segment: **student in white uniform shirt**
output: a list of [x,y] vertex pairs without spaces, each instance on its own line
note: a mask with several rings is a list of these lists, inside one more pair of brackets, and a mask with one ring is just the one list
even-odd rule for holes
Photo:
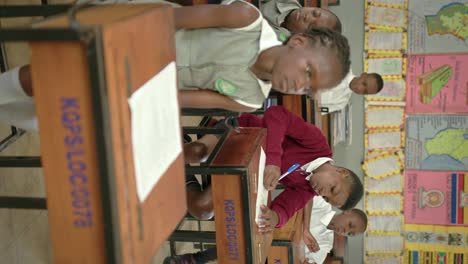
[[328,108],[328,112],[333,112],[338,111],[344,108],[348,103],[350,99],[353,92],[357,94],[362,95],[375,94],[381,91],[384,85],[384,82],[381,76],[377,73],[363,73],[359,76],[354,75],[352,71],[350,71],[340,84],[328,90],[323,90],[321,93],[321,106]]
[[319,264],[323,263],[327,255],[333,247],[334,233],[344,236],[352,236],[364,233],[367,226],[367,216],[363,211],[354,208],[338,214],[332,210],[332,206],[328,203],[320,196],[315,196],[306,207],[304,214],[304,225],[303,229],[305,248],[305,259],[304,263],[314,263]]

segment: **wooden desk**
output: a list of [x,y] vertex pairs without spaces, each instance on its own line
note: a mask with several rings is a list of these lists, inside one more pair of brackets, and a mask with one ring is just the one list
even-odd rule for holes
[[266,141],[266,129],[258,128],[241,128],[239,133],[232,131],[212,164],[214,166],[234,167],[240,168],[243,173],[233,174],[228,172],[223,175],[213,175],[212,180],[212,188],[214,203],[218,263],[265,263],[272,240],[272,235],[261,235],[256,232],[255,216],[256,196],[257,184],[264,184],[257,181],[258,177],[258,168],[261,146],[265,149]]
[[273,236],[273,240],[272,245],[270,252],[268,256],[268,263],[280,264],[284,264],[303,263],[301,261],[304,257],[304,247],[302,242],[301,244],[302,238],[303,210],[299,210],[288,222],[288,223],[281,228],[275,228]]
[[[165,5],[115,5],[94,7],[78,12],[77,19],[83,26],[75,30],[68,28],[65,16],[60,16],[40,25],[45,41],[32,42],[32,75],[40,126],[41,151],[47,192],[48,215],[54,263],[149,263],[154,254],[186,213],[183,157],[181,153],[164,174],[145,201],[141,203],[137,196],[132,150],[129,106],[127,100],[130,94],[175,59],[173,15],[172,8]],[[59,34],[53,30],[62,30]]]

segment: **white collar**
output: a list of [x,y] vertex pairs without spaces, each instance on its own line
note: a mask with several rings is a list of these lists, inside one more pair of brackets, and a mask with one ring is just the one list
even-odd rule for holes
[[320,157],[322,158],[318,158],[302,166],[301,165],[301,169],[309,174],[306,178],[306,180],[309,180],[314,170],[326,163],[329,162],[333,164],[334,163],[333,159],[326,157]]
[[321,217],[320,221],[328,230],[328,226],[331,221],[333,217],[336,213],[336,212],[332,210],[330,211]]

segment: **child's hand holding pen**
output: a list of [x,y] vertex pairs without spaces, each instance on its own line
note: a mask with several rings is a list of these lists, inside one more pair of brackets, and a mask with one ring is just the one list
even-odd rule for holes
[[268,165],[265,167],[264,176],[264,186],[268,191],[274,190],[279,181],[295,170],[301,165],[297,163],[293,165],[287,170],[288,171],[280,175],[280,167],[273,165]]

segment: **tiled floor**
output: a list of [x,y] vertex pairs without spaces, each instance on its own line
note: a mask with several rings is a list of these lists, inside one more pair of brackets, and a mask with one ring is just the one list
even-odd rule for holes
[[[33,264],[52,263],[51,252],[48,233],[47,211],[37,210],[18,210],[0,209],[0,263],[13,264]],[[45,192],[41,169],[0,168],[0,195],[13,196],[45,197]],[[0,153],[0,155],[39,155],[40,144],[38,133],[28,132],[12,145]],[[9,66],[12,67],[28,63],[29,59],[29,51],[26,43],[8,43],[6,47]],[[20,19],[2,19],[0,26],[6,27],[31,23],[31,18],[22,18]],[[152,263],[157,264],[162,263],[164,258],[169,252],[169,247],[167,242],[154,258]],[[40,0],[0,0],[0,5],[7,4],[39,4]],[[191,244],[184,243],[184,245],[177,244],[177,251],[182,253],[195,251]],[[9,126],[0,123],[0,140],[9,134]],[[195,222],[184,223],[184,228],[191,229],[196,227]],[[60,0],[49,0],[49,3],[69,3],[74,1]],[[184,118],[183,123],[188,124],[195,121]],[[209,225],[206,229],[212,229]]]

